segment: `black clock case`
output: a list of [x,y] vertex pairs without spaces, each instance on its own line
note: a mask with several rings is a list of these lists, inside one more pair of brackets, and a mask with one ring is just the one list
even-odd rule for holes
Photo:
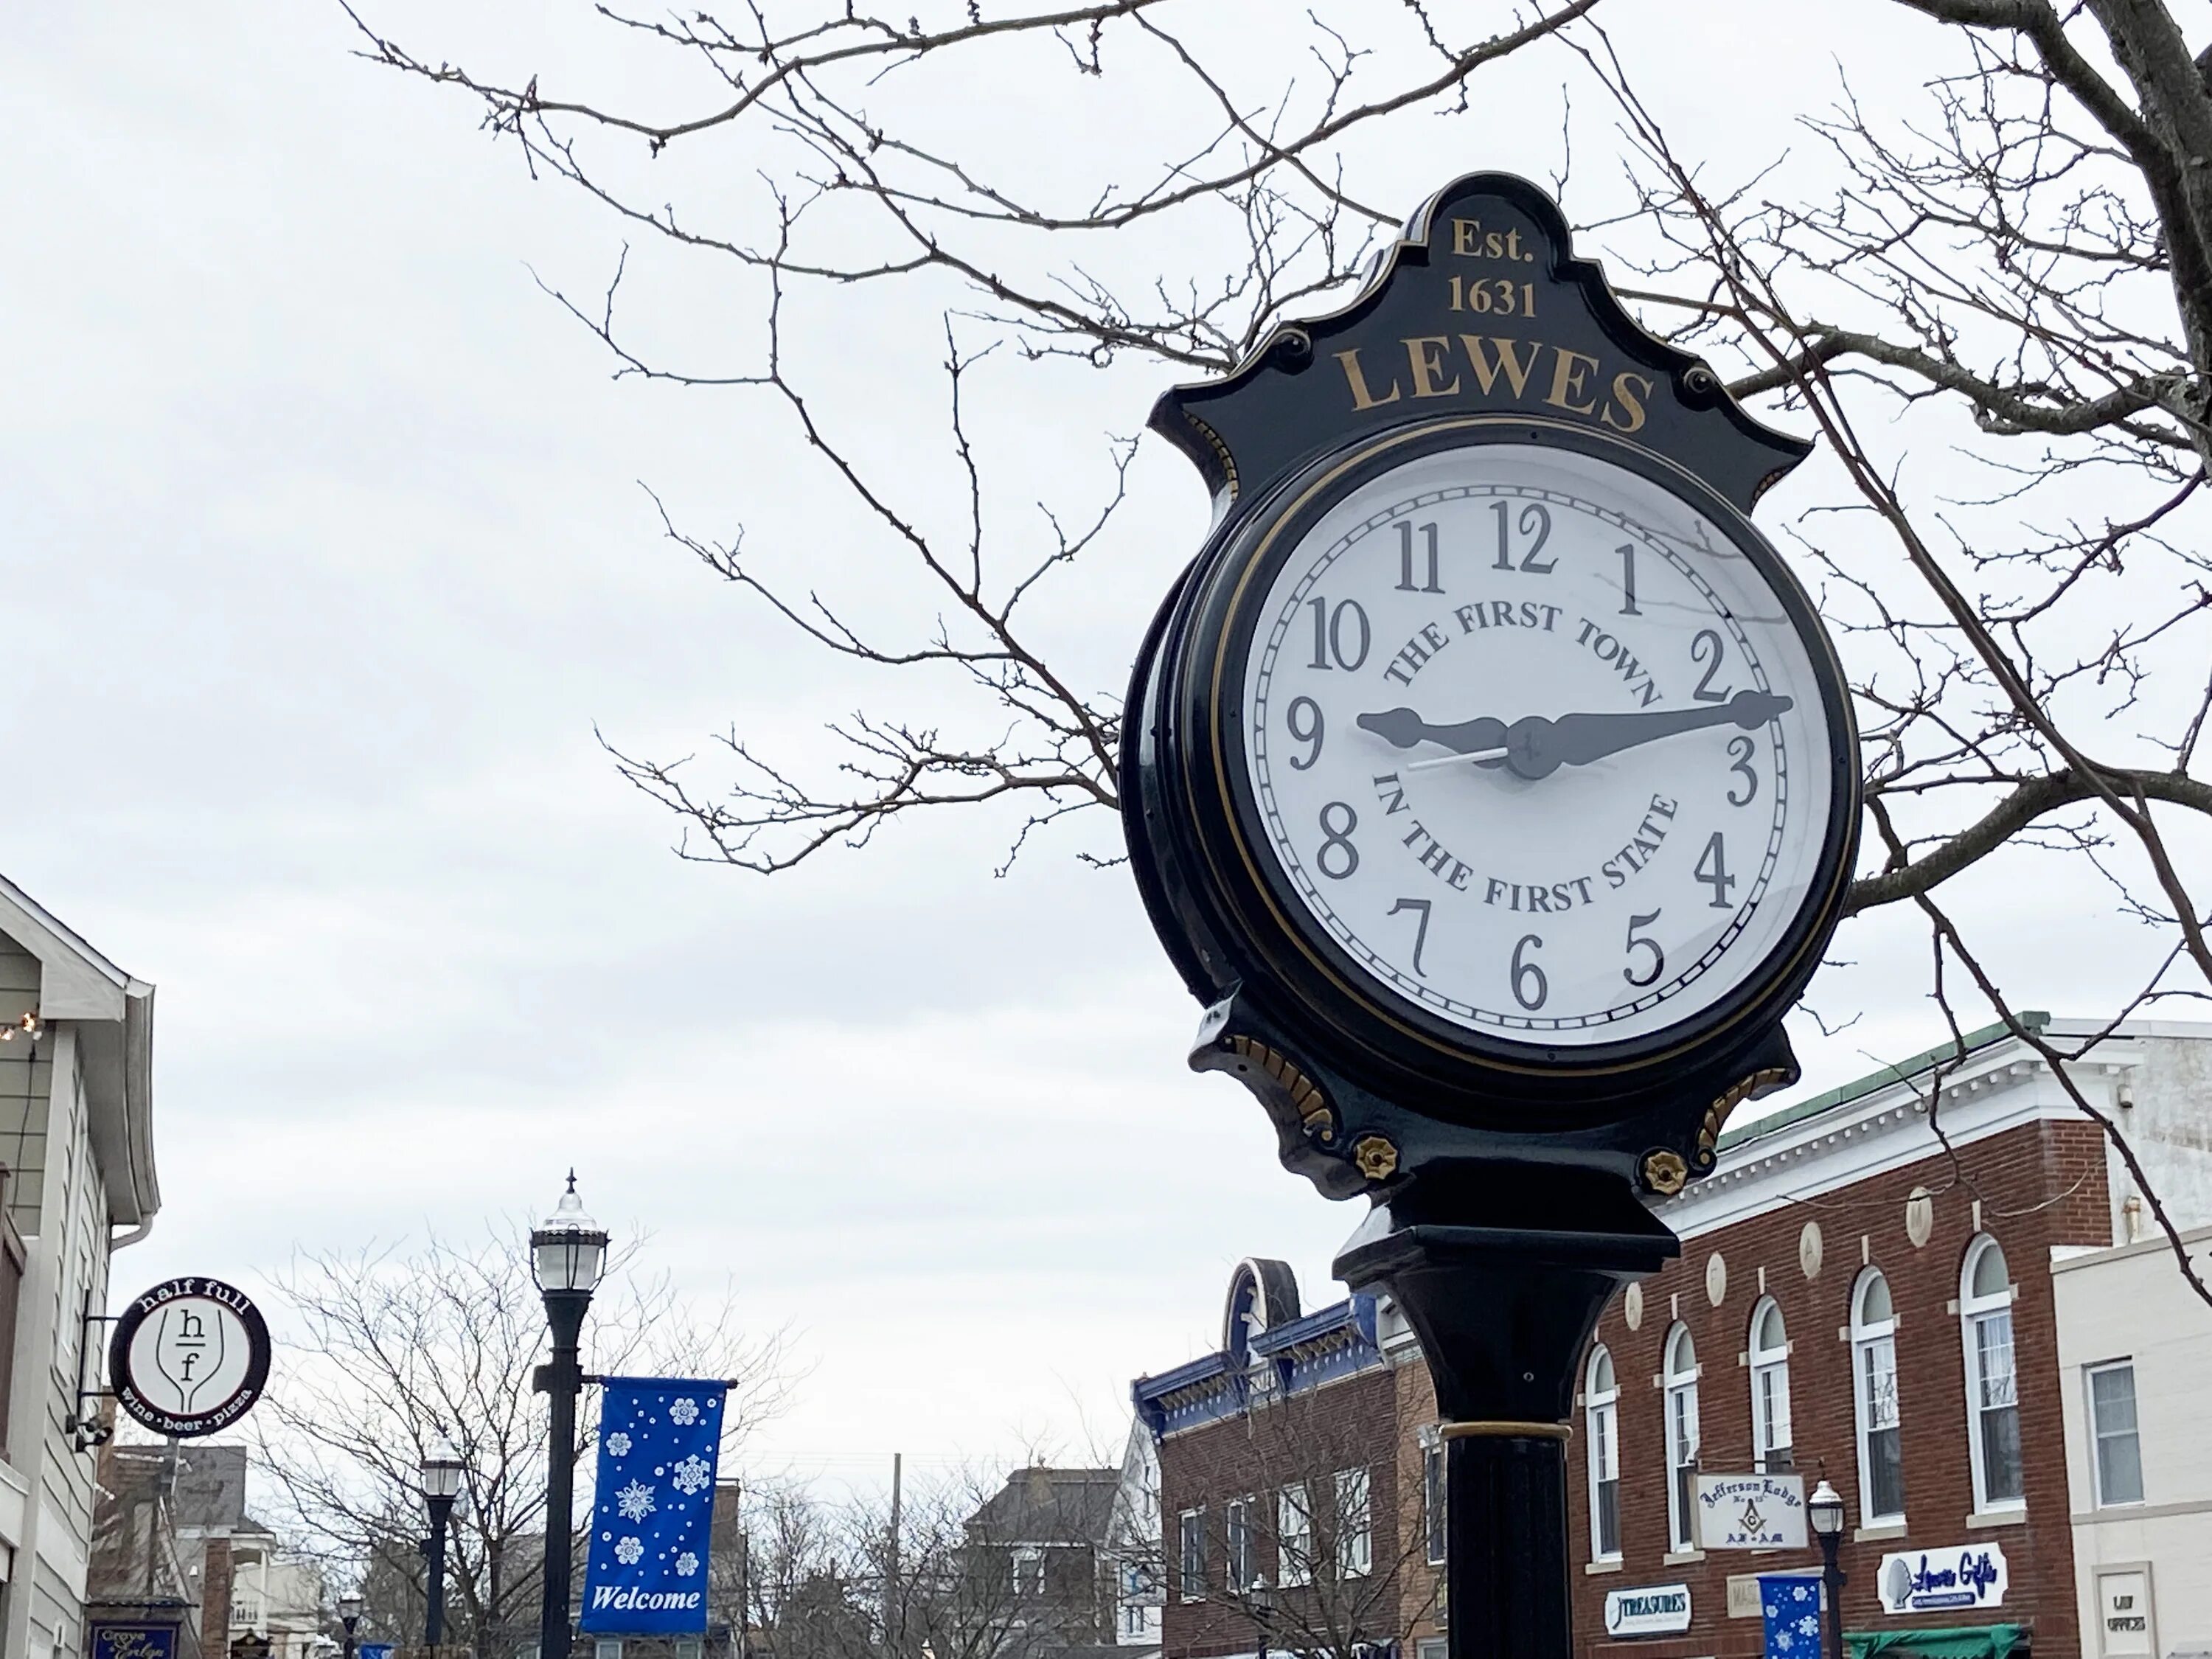
[[[1629,441],[1539,417],[1468,416],[1401,422],[1325,449],[1271,489],[1231,506],[1153,619],[1132,675],[1120,762],[1122,811],[1133,872],[1152,923],[1192,994],[1206,1007],[1190,1064],[1236,1074],[1260,1097],[1277,1127],[1281,1160],[1334,1198],[1378,1192],[1416,1172],[1546,1164],[1556,1177],[1603,1173],[1648,1187],[1673,1152],[1684,1176],[1710,1169],[1721,1123],[1740,1099],[1796,1080],[1798,1070],[1780,1022],[1808,981],[1835,927],[1854,865],[1861,800],[1851,708],[1841,671],[1809,599],[1779,556],[1733,504],[1674,463]],[[1308,524],[1369,477],[1426,453],[1503,441],[1580,449],[1654,479],[1722,526],[1778,593],[1808,648],[1834,754],[1829,812],[1812,894],[1760,972],[1695,1019],[1644,1039],[1584,1048],[1497,1040],[1443,1022],[1359,974],[1297,901],[1263,843],[1246,844],[1233,815],[1255,823],[1239,732],[1216,726],[1213,685],[1225,687],[1224,725],[1241,720],[1242,669],[1257,614],[1237,593],[1261,594]],[[1249,568],[1264,543],[1268,568]]]

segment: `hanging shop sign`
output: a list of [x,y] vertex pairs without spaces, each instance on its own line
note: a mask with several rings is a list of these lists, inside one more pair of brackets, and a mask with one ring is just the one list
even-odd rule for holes
[[1978,1544],[1942,1549],[1890,1553],[1883,1557],[1876,1583],[1883,1611],[1892,1614],[1950,1610],[1991,1608],[2002,1606],[2008,1584],[2006,1559],[2000,1546]]
[[146,1427],[173,1439],[212,1435],[233,1425],[254,1406],[265,1387],[272,1355],[268,1328],[258,1307],[246,1293],[218,1279],[192,1276],[167,1280],[131,1299],[115,1322],[109,1351],[110,1383],[120,1408]]
[[1555,204],[1524,179],[1479,173],[1432,198],[1349,307],[1281,327],[1227,379],[1166,393],[1151,422],[1195,463],[1217,495],[1218,525],[1156,618],[1133,678],[1121,766],[1126,836],[1152,921],[1206,1014],[1191,1063],[1238,1076],[1272,1113],[1284,1161],[1334,1197],[1377,1191],[1434,1162],[1607,1171],[1662,1196],[1712,1165],[1720,1125],[1737,1103],[1797,1076],[1780,1023],[1821,957],[1850,874],[1860,809],[1855,735],[1844,678],[1814,606],[1747,514],[1808,447],[1752,421],[1706,366],[1644,334],[1571,242]]
[[1691,1592],[1687,1584],[1679,1583],[1608,1591],[1605,1597],[1603,1610],[1604,1626],[1608,1637],[1679,1634],[1688,1630],[1692,1620]]
[[1802,1476],[1793,1474],[1700,1474],[1695,1478],[1694,1504],[1700,1547],[1706,1549],[1758,1550],[1807,1547],[1808,1532]]
[[137,1622],[118,1623],[94,1621],[89,1626],[89,1659],[175,1659],[178,1630],[174,1625]]

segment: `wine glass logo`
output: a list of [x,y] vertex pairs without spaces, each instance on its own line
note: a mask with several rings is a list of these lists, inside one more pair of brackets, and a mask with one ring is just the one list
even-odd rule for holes
[[156,1329],[153,1356],[156,1372],[176,1390],[179,1412],[191,1413],[200,1389],[221,1370],[224,1350],[224,1322],[204,1309],[173,1304],[162,1310]]

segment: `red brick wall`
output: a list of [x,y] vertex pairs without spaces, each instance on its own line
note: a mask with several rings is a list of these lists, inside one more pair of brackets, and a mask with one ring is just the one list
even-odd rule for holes
[[[1819,1553],[1714,1553],[1703,1560],[1666,1565],[1668,1531],[1661,1392],[1654,1384],[1674,1310],[1691,1330],[1700,1362],[1701,1468],[1719,1474],[1752,1468],[1750,1374],[1741,1364],[1760,1269],[1788,1323],[1796,1462],[1810,1488],[1824,1472],[1846,1499],[1844,1626],[1850,1631],[2005,1621],[2031,1626],[2036,1659],[2070,1659],[2079,1650],[2049,1258],[2052,1245],[2111,1243],[2103,1146],[2093,1123],[2034,1123],[1907,1167],[1686,1241],[1681,1259],[1644,1283],[1640,1328],[1629,1331],[1619,1297],[1601,1318],[1598,1335],[1612,1350],[1619,1382],[1622,1568],[1577,1577],[1577,1652],[1589,1659],[1750,1659],[1762,1651],[1760,1621],[1726,1617],[1727,1577],[1819,1564]],[[2027,1509],[2021,1524],[1970,1528],[1972,1498],[1961,1327],[1953,1310],[1979,1199],[1982,1227],[2002,1244],[2018,1295],[2013,1319]],[[1887,1274],[1894,1303],[1907,1533],[1900,1539],[1853,1542],[1860,1516],[1850,1346],[1840,1339],[1863,1257]],[[1885,1552],[1992,1542],[2006,1555],[2011,1587],[2001,1610],[1894,1617],[1881,1613],[1874,1581]],[[1691,1585],[1694,1625],[1686,1637],[1607,1642],[1601,1613],[1607,1590],[1681,1581]],[[1571,1559],[1589,1561],[1586,1448],[1579,1419],[1570,1453]],[[1917,1186],[1933,1194],[1933,1236],[1919,1249],[1906,1236],[1906,1201]],[[1809,1220],[1822,1229],[1825,1262],[1810,1280],[1800,1268],[1799,1236]],[[1717,1308],[1707,1297],[1707,1267],[1717,1250],[1727,1261],[1726,1296]]]
[[[1401,1477],[1402,1449],[1419,1426],[1404,1416],[1397,1367],[1382,1366],[1164,1439],[1160,1447],[1164,1652],[1174,1656],[1253,1652],[1256,1638],[1252,1617],[1222,1595],[1226,1553],[1223,1517],[1229,1500],[1250,1498],[1256,1567],[1279,1586],[1282,1575],[1276,1547],[1275,1494],[1291,1480],[1308,1480],[1317,1534],[1316,1554],[1326,1555],[1334,1472],[1359,1467],[1369,1470],[1373,1567],[1364,1577],[1337,1587],[1281,1587],[1270,1648],[1315,1648],[1324,1630],[1340,1636],[1340,1651],[1353,1638],[1376,1641],[1405,1637],[1407,1605],[1418,1611],[1434,1593],[1416,1581],[1425,1580],[1418,1479],[1409,1486]],[[1201,1506],[1206,1513],[1209,1594],[1204,1601],[1182,1599],[1177,1544],[1182,1512]]]

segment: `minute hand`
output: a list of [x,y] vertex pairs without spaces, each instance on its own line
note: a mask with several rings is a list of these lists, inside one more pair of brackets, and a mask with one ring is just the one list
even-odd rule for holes
[[1545,722],[1542,729],[1528,732],[1525,754],[1510,754],[1508,764],[1522,776],[1542,777],[1560,765],[1583,765],[1638,745],[1690,731],[1730,724],[1751,731],[1795,706],[1791,697],[1747,689],[1721,705],[1703,708],[1614,714],[1577,713]]

